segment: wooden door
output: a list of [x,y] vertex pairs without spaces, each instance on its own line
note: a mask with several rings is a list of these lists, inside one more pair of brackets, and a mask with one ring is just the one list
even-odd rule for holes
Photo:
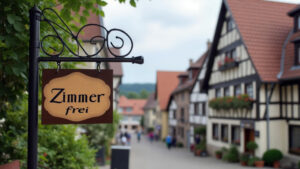
[[245,142],[244,146],[244,150],[245,152],[249,152],[249,149],[248,151],[246,144],[247,146],[247,143],[251,142],[249,141],[254,141],[255,139],[254,130],[252,129],[244,129],[244,144]]

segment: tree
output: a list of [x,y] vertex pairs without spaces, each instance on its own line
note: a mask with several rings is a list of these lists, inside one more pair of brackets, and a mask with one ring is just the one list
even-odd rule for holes
[[[79,1],[67,0],[5,0],[0,2],[1,9],[0,12],[0,77],[0,120],[5,118],[5,122],[0,127],[0,164],[16,159],[20,159],[25,161],[26,157],[27,141],[27,111],[26,92],[28,81],[28,62],[29,32],[29,9],[36,4],[40,9],[49,8],[54,8],[58,5],[65,6],[62,10],[58,12],[67,25],[72,25],[71,27],[75,32],[79,29],[73,24],[73,19],[83,25],[85,22],[90,10],[95,13],[100,14],[104,17],[104,12],[97,8],[93,8],[94,3],[104,7],[107,3],[103,0],[83,0]],[[93,161],[93,150],[89,148],[85,136],[75,141],[75,127],[71,125],[67,126],[45,126],[39,125],[39,164],[44,167],[57,168],[84,168],[90,166]],[[54,34],[47,24],[41,23],[41,38],[45,35]],[[39,65],[42,69],[44,67],[51,68],[57,64],[44,63]],[[59,32],[63,39],[68,40],[71,38],[64,32]],[[76,64],[63,63],[61,67],[72,68]],[[45,46],[57,46],[56,41],[48,41]],[[52,15],[47,16],[53,21],[58,22],[58,18]],[[131,6],[136,6],[135,0],[129,0]],[[81,6],[85,9],[80,16],[79,10]],[[69,56],[68,52],[64,52],[63,56]],[[125,3],[127,0],[119,0],[120,3]],[[75,47],[70,41],[68,45]]]
[[149,92],[147,92],[147,91],[143,89],[140,93],[139,96],[140,94],[139,98],[143,99],[147,99],[149,96]]

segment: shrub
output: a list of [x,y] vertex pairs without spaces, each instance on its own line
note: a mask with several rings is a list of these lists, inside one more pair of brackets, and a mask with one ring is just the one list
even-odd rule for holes
[[226,161],[231,162],[233,163],[234,162],[239,162],[239,153],[238,149],[234,146],[233,146],[224,154],[224,158],[222,158]]
[[249,154],[245,153],[243,153],[240,157],[240,161],[243,162],[248,162],[249,158],[250,158]]
[[254,165],[256,161],[260,161],[260,158],[256,157],[253,157],[249,159],[247,165],[250,166],[254,166]]
[[280,161],[283,157],[283,155],[280,150],[274,149],[269,149],[271,150],[267,150],[263,155],[263,159],[267,165],[274,165],[272,164],[276,161]]
[[298,168],[300,169],[300,160],[298,163]]
[[196,149],[199,150],[206,150],[206,141],[202,141],[201,143],[196,145]]
[[214,153],[217,155],[222,155],[222,151],[220,150],[218,150]]
[[202,136],[205,136],[206,134],[206,127],[197,127],[196,129],[195,127],[194,133],[195,135],[198,134]]
[[253,153],[254,151],[254,150],[258,148],[257,142],[256,144],[254,141],[249,141],[251,142],[248,142],[246,146],[248,150],[252,151]]
[[183,147],[183,143],[179,142],[176,144],[177,147],[182,148]]

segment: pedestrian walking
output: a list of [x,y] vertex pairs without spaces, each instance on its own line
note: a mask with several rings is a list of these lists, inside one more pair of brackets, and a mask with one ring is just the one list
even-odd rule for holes
[[141,132],[139,131],[137,131],[137,141],[140,142],[141,138]]
[[172,138],[169,134],[166,138],[166,144],[168,149],[172,148],[171,147],[172,142]]

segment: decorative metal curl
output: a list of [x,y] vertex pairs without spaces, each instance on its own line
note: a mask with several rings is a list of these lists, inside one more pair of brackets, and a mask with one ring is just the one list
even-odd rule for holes
[[[46,9],[42,10],[41,16],[42,16],[41,20],[47,22],[55,33],[54,35],[48,35],[44,36],[41,40],[41,48],[44,53],[49,56],[54,57],[58,57],[64,52],[65,48],[73,55],[81,58],[84,57],[90,58],[96,56],[103,50],[105,45],[107,46],[108,52],[112,55],[116,57],[123,57],[121,58],[128,56],[131,52],[133,48],[133,42],[130,36],[124,31],[120,29],[116,29],[116,28],[109,30],[104,27],[104,26],[97,24],[87,24],[81,27],[77,33],[78,34],[74,34],[68,26],[58,14],[56,11],[50,8],[44,8]],[[104,30],[106,36],[100,35],[96,35],[91,37],[88,41],[89,43],[94,44],[95,44],[96,39],[101,39],[103,42],[100,47],[100,49],[97,49],[94,54],[89,54],[84,48],[80,42],[79,37],[80,33],[86,28],[91,27],[94,26]],[[77,49],[77,53],[73,51],[63,39],[59,33],[59,31],[54,27],[56,26],[71,36],[72,40],[76,41]],[[129,50],[123,54],[115,53],[114,52],[109,46],[111,45],[113,48],[118,49],[122,49],[124,46],[124,38],[123,38],[119,36],[113,36],[113,33],[120,33],[124,36],[129,39],[130,43],[129,44]],[[44,43],[48,38],[53,38],[58,40],[58,41],[61,45],[61,49],[57,49],[53,47],[48,47],[50,48],[56,52],[57,53],[51,53],[45,48]],[[49,19],[47,17],[44,13],[48,10],[55,14],[62,23],[64,25],[60,25]],[[114,40],[118,40],[121,44],[122,45],[117,45],[112,41]],[[84,55],[80,55],[79,52],[80,48]]]

